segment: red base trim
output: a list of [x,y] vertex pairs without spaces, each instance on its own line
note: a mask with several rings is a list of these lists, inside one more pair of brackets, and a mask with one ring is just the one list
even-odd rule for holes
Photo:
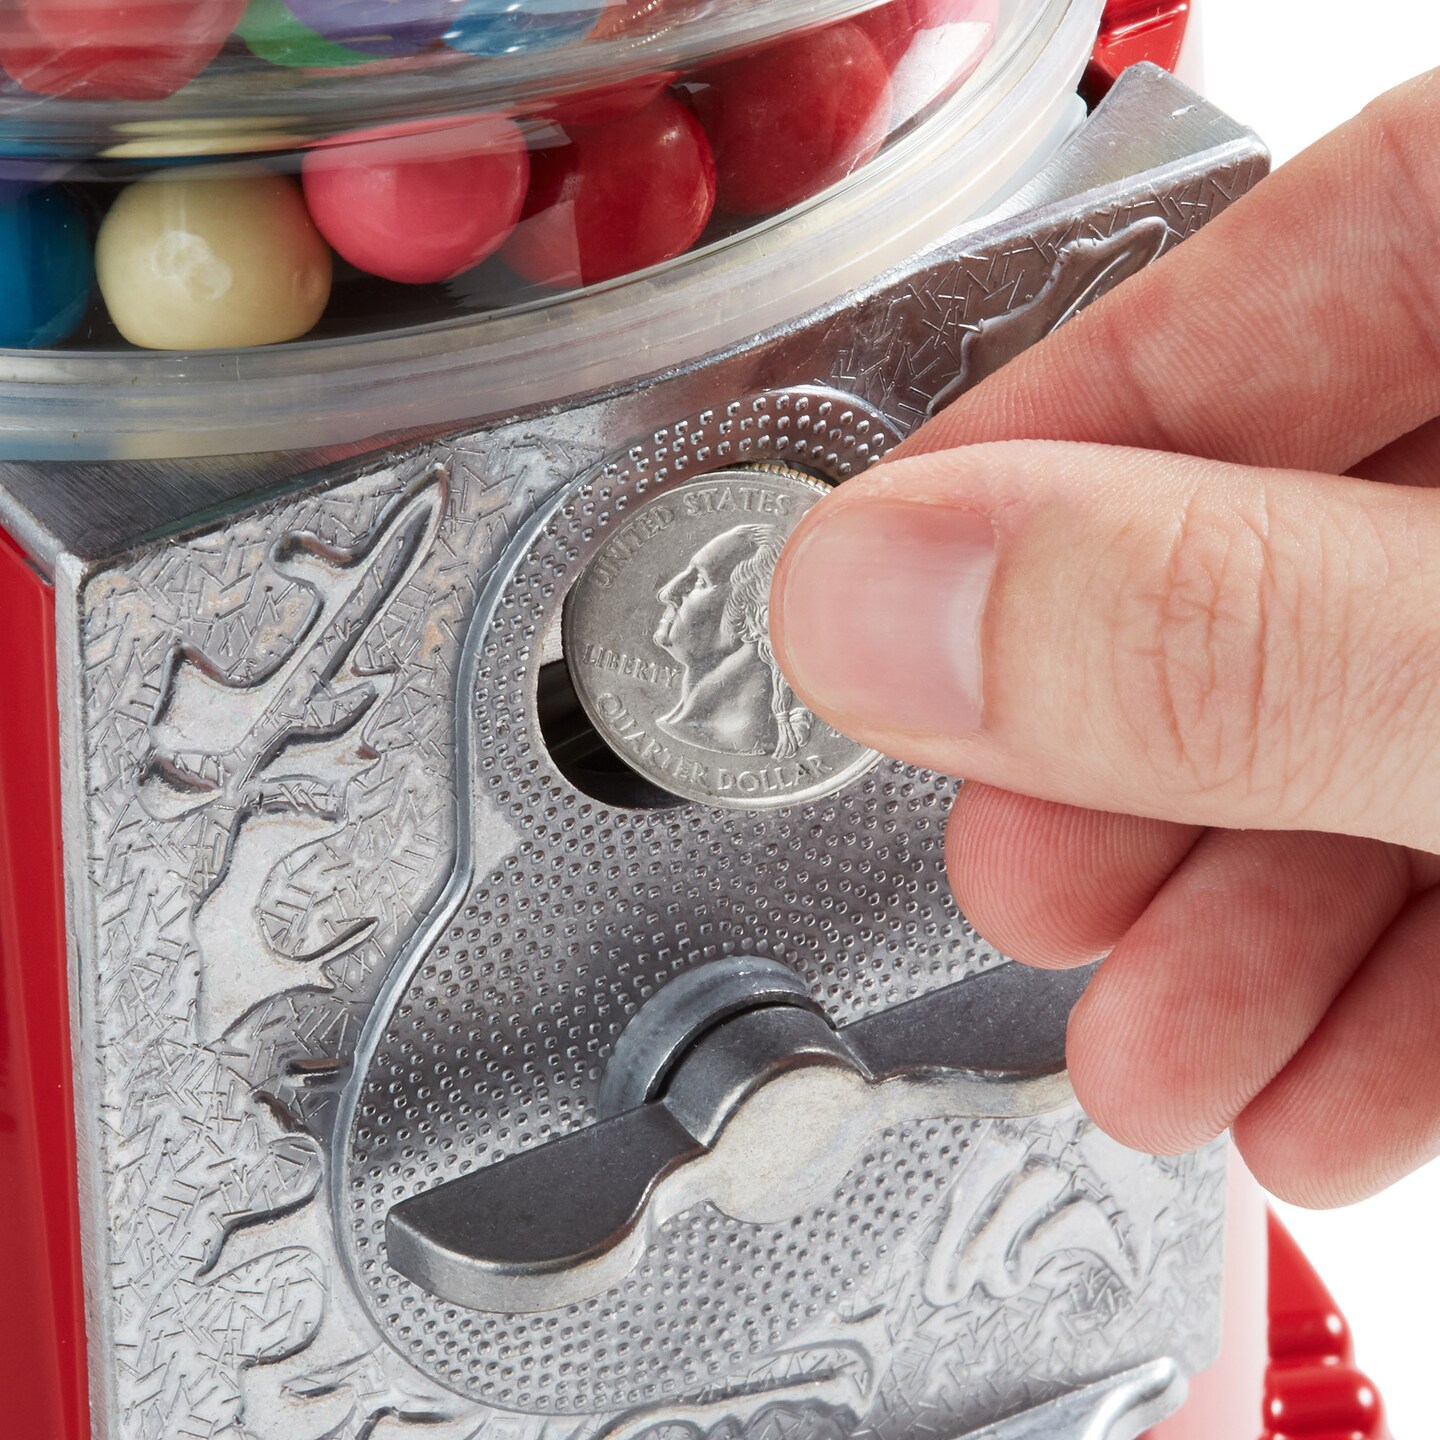
[[1080,90],[1092,106],[1105,95],[1125,68],[1133,64],[1148,61],[1172,71],[1178,62],[1189,22],[1190,0],[1108,0],[1096,45]]
[[1272,1213],[1269,1218],[1269,1276],[1270,1360],[1266,1380],[1264,1440],[1391,1440],[1380,1396],[1371,1381],[1355,1367],[1350,1329],[1333,1298],[1283,1225]]
[[28,1440],[85,1440],[89,1429],[61,849],[54,594],[4,533],[0,533],[0,859],[0,1181],[6,1197],[0,1207],[0,1380],[8,1432]]

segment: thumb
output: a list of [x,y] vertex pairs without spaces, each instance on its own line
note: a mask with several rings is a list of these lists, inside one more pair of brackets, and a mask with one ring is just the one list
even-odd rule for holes
[[1440,494],[1295,471],[1262,470],[1139,450],[1025,441],[968,447],[897,460],[843,486],[807,515],[782,555],[771,597],[776,655],[797,693],[817,713],[843,731],[899,758],[1047,799],[1210,826],[1334,830],[1440,851]]

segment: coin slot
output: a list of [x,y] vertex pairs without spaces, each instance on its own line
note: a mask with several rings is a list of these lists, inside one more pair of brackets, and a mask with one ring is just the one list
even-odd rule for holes
[[679,806],[686,802],[633,771],[597,731],[579,699],[568,665],[562,658],[540,666],[536,699],[539,730],[548,753],[561,774],[582,793],[608,806],[647,810]]

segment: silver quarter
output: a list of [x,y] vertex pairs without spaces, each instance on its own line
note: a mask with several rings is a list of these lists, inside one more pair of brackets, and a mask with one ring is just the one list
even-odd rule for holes
[[832,793],[869,768],[877,756],[821,721],[800,703],[774,660],[768,628],[770,582],[784,542],[804,514],[829,488],[800,472],[775,468],[718,471],[675,487],[647,502],[603,541],[564,606],[563,640],[566,658],[580,702],[603,739],[635,771],[665,791],[704,804],[733,809],[768,809],[809,801]]

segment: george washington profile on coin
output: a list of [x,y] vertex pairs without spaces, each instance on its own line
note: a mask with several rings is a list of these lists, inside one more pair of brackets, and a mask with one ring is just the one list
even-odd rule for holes
[[797,700],[774,657],[769,638],[769,589],[786,536],[774,525],[743,525],[706,542],[658,592],[662,612],[653,637],[656,645],[676,659],[684,669],[679,700],[673,709],[657,718],[657,727],[672,737],[714,750],[737,754],[768,754],[779,760],[796,756],[808,739],[815,719]]
[[663,492],[623,519],[596,550],[565,604],[562,643],[580,701],[601,736],[631,767],[660,787],[691,799],[733,808],[769,808],[829,794],[869,767],[876,756],[821,722],[799,702],[776,662],[769,636],[769,592],[777,563],[790,530],[827,488],[807,475],[775,469],[734,470],[704,476]]

